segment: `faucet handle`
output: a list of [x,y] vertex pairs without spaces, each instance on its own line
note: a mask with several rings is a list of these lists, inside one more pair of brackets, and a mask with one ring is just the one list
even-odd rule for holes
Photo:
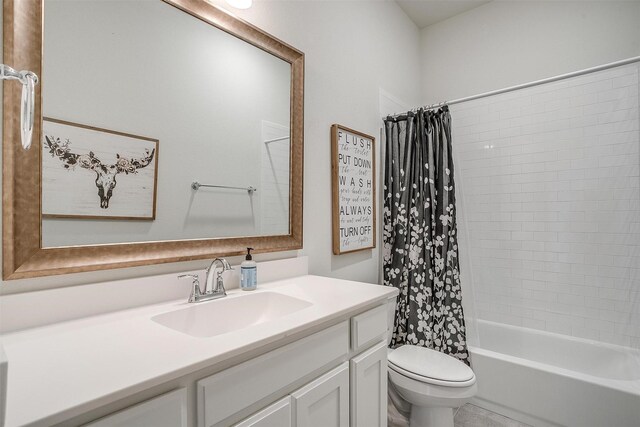
[[192,286],[191,293],[188,300],[189,303],[198,302],[202,294],[200,287],[199,280],[199,276],[196,274],[182,274],[177,276],[179,279],[188,277],[192,278]]

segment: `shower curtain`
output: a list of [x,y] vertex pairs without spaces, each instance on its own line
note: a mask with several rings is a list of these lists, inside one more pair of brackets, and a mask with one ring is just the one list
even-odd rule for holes
[[399,294],[391,347],[409,344],[427,347],[449,354],[469,365],[464,317],[461,299],[453,160],[451,142],[451,121],[448,106],[435,111],[422,109],[402,115],[385,119],[386,145],[384,187],[383,242],[384,285],[398,287]]

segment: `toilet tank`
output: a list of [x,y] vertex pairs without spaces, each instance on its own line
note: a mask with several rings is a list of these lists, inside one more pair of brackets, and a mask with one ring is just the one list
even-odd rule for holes
[[393,296],[388,299],[387,304],[388,315],[387,330],[387,346],[389,346],[391,342],[394,326],[395,317],[395,313],[397,301],[397,296]]

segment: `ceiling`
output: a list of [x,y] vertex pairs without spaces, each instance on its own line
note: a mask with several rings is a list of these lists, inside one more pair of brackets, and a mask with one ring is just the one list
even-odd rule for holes
[[489,2],[491,0],[396,0],[396,2],[419,28],[422,28],[447,19]]

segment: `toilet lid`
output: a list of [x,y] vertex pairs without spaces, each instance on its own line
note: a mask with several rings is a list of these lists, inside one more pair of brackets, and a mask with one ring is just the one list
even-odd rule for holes
[[428,348],[411,345],[404,345],[392,351],[388,356],[388,362],[404,371],[421,377],[434,379],[446,382],[467,382],[475,377],[474,372],[465,364],[459,360],[446,354]]

